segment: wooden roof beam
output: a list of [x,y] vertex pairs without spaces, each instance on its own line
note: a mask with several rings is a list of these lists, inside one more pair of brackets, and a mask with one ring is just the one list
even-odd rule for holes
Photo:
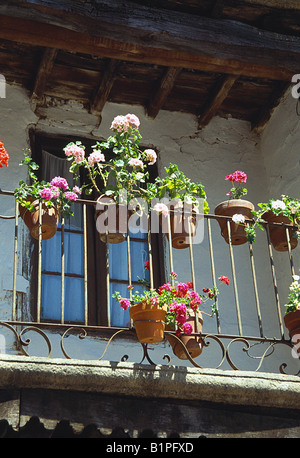
[[120,64],[118,61],[113,60],[109,60],[105,71],[101,78],[99,86],[90,105],[90,111],[92,114],[101,115],[102,111],[107,100],[114,82],[117,75],[117,71]]
[[164,104],[168,96],[172,90],[174,86],[176,79],[181,72],[181,68],[171,67],[166,70],[166,71],[161,81],[158,89],[155,93],[148,106],[147,112],[149,117],[154,118],[156,117],[161,108]]
[[46,48],[43,54],[37,73],[32,94],[32,98],[40,99],[43,95],[46,87],[47,81],[52,71],[58,51],[57,49],[53,48]]
[[222,19],[204,18],[181,12],[152,8],[132,2],[112,2],[108,0],[98,0],[94,3],[75,0],[53,0],[49,1],[39,0],[1,0],[0,9],[0,38],[27,43],[37,46],[44,46],[84,53],[121,60],[126,60],[174,67],[189,68],[226,74],[288,81],[299,71],[300,51],[300,37],[287,36],[259,29],[243,23]]
[[211,120],[216,114],[221,105],[228,95],[232,87],[238,78],[238,76],[234,75],[229,75],[223,77],[216,85],[213,90],[199,118],[199,129],[203,128],[208,125]]

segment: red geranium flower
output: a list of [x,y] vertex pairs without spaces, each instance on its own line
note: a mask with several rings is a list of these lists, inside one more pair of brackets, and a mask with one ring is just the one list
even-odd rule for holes
[[8,164],[9,156],[3,144],[0,140],[0,168],[4,167],[2,166],[4,165],[8,166]]
[[218,280],[225,283],[227,285],[229,285],[230,281],[231,280],[227,277],[223,275],[222,274],[219,278],[218,276]]

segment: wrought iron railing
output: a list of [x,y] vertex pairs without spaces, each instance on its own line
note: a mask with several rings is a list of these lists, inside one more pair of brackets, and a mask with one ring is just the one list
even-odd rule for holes
[[[72,323],[65,321],[64,306],[65,294],[64,219],[61,223],[61,271],[60,275],[61,287],[60,319],[54,321],[46,321],[41,318],[42,301],[42,267],[43,245],[40,220],[40,229],[37,244],[37,289],[34,319],[25,319],[22,310],[22,299],[18,298],[17,281],[21,252],[27,246],[20,238],[20,233],[25,234],[19,214],[19,204],[15,202],[15,213],[11,215],[0,215],[2,243],[9,244],[12,238],[13,262],[11,294],[1,301],[0,322],[1,327],[12,334],[16,345],[17,351],[24,355],[30,355],[31,339],[26,339],[26,335],[32,333],[38,334],[47,345],[47,356],[53,356],[53,335],[55,342],[59,341],[61,353],[67,358],[76,357],[76,345],[70,345],[71,350],[66,348],[67,337],[75,335],[77,345],[91,337],[93,344],[100,345],[101,349],[96,351],[98,359],[131,360],[128,351],[132,348],[137,362],[149,364],[169,364],[192,365],[199,368],[208,367],[227,369],[256,371],[260,370],[285,373],[287,369],[298,375],[300,372],[298,368],[299,360],[292,351],[293,346],[284,327],[283,316],[283,300],[287,297],[291,275],[295,275],[295,269],[289,230],[290,226],[286,224],[287,253],[274,253],[269,234],[269,225],[277,223],[266,224],[266,230],[259,235],[261,239],[253,244],[248,243],[242,247],[234,247],[231,242],[230,233],[230,224],[231,218],[212,215],[202,215],[206,240],[198,245],[190,243],[187,249],[175,251],[165,237],[166,272],[176,271],[178,262],[180,268],[184,260],[190,271],[189,275],[195,289],[199,287],[200,275],[209,277],[212,285],[216,286],[218,274],[225,273],[231,278],[231,298],[215,298],[216,316],[209,321],[208,327],[204,326],[201,335],[198,328],[193,335],[202,337],[203,351],[199,358],[193,359],[174,332],[166,331],[165,335],[170,335],[184,347],[186,357],[183,361],[171,355],[171,348],[167,342],[155,345],[141,344],[143,353],[136,356],[135,347],[139,345],[132,323],[127,326],[112,326],[110,321],[111,303],[111,295],[107,293],[107,321],[105,325],[95,325],[89,322],[89,308],[88,285],[89,281],[87,239],[87,206],[97,204],[92,201],[78,200],[74,205],[82,205],[83,223],[83,248],[84,316],[83,322]],[[229,245],[221,238],[216,218],[226,218],[229,237]],[[130,241],[131,237],[129,232],[126,236],[127,250],[128,284],[132,284]],[[150,268],[150,285],[153,286],[153,261],[150,231],[148,231],[147,238]],[[109,244],[105,244],[106,248],[105,277],[106,290],[110,292],[109,261]],[[0,191],[1,199],[1,213],[7,212],[2,208],[12,208],[2,204],[6,198],[14,199],[12,191]],[[10,220],[14,220],[14,230],[11,234],[5,230],[5,223]],[[248,312],[251,307],[251,317],[249,326]],[[117,355],[110,356],[112,348]],[[221,267],[227,271],[218,272]],[[7,248],[6,256],[10,256]]]

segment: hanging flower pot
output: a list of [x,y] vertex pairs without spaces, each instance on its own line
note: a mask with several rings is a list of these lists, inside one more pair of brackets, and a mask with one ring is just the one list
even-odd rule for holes
[[[187,205],[185,206],[183,201],[179,200],[174,205],[171,211],[167,209],[164,213],[164,207],[167,208],[165,204],[159,203],[154,206],[154,210],[158,212],[162,211],[162,217],[161,221],[162,231],[166,234],[168,239],[171,237],[171,243],[173,248],[178,249],[184,249],[189,247],[190,243],[193,243],[193,239],[195,235],[197,226],[197,213],[200,213],[195,205],[193,205],[191,210],[191,205]],[[168,218],[170,218],[170,232],[169,229]],[[169,217],[166,215],[169,213]]]
[[[252,220],[252,212],[254,209],[254,205],[250,202],[246,200],[242,199],[230,199],[219,204],[215,209],[214,213],[218,216],[226,216],[231,217],[237,214],[243,216],[245,222]],[[239,245],[247,243],[248,239],[243,224],[239,224],[234,222],[235,221],[230,221],[231,241],[232,245]],[[224,238],[227,243],[229,243],[229,237],[227,223],[227,218],[218,218],[218,222],[221,229],[221,234]]]
[[[59,217],[60,213],[57,207],[53,206],[48,207],[45,203],[42,203],[42,225],[41,229],[42,235],[42,240],[47,240],[51,238],[56,234]],[[35,208],[33,212],[22,206],[20,206],[20,215],[30,232],[30,233],[34,239],[38,240],[39,236],[39,200],[32,201],[32,205]]]
[[[172,348],[173,352],[179,359],[184,360],[188,359],[185,348],[181,344],[178,339],[184,344],[187,350],[190,357],[194,359],[199,356],[202,352],[203,346],[203,342],[201,336],[182,335],[177,338],[166,334],[166,337]],[[192,327],[192,333],[196,333],[196,318],[194,313],[190,311],[190,315],[187,321]],[[200,311],[198,311],[198,331],[200,334],[202,333],[203,319],[202,315]],[[170,326],[167,326],[166,330],[172,330]]]
[[105,243],[116,244],[124,242],[126,236],[127,230],[128,214],[126,205],[119,204],[114,201],[115,200],[104,195],[101,195],[97,200],[96,212],[95,217],[96,223],[96,227],[99,233],[100,240]]
[[164,337],[165,324],[166,310],[161,307],[157,305],[152,305],[147,303],[147,301],[143,301],[133,306],[129,309],[130,316],[133,321],[134,326],[136,330],[137,336],[140,343],[152,343],[161,342]]
[[[286,234],[286,227],[284,226],[269,225],[269,229],[270,239],[273,246],[275,250],[281,252],[288,251],[288,244]],[[274,223],[291,224],[291,222],[289,218],[283,215],[277,215],[270,211],[263,214],[262,217],[263,220],[270,223]],[[288,228],[289,236],[290,239],[291,249],[295,249],[298,244],[298,239],[292,236],[295,231],[296,230],[292,228]]]

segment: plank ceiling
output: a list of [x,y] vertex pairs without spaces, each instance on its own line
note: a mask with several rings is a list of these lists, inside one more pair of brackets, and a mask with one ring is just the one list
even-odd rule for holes
[[[123,103],[143,106],[148,116],[155,118],[161,110],[178,111],[192,114],[198,117],[200,128],[204,128],[214,116],[231,117],[249,121],[254,129],[261,130],[268,121],[274,108],[291,83],[291,75],[300,72],[300,6],[298,1],[256,0],[145,0],[114,2],[120,6],[115,11],[108,1],[94,0],[58,1],[2,1],[0,7],[0,73],[4,75],[7,81],[25,87],[40,104],[44,103],[45,96],[82,102],[89,111],[100,116],[106,102]],[[174,34],[171,27],[175,24]]]

